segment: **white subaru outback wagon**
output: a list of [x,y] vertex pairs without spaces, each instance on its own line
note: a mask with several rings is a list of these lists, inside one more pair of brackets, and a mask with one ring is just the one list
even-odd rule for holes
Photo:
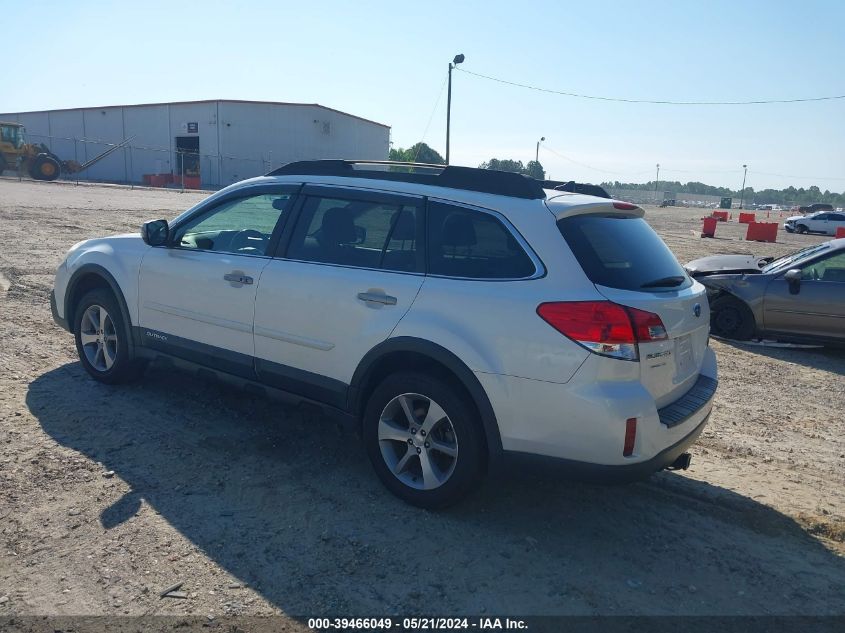
[[376,473],[387,488],[409,503],[432,508],[454,502],[512,457],[549,457],[586,476],[636,478],[664,468],[685,468],[691,459],[686,449],[704,429],[718,384],[715,357],[709,346],[709,311],[704,287],[689,277],[666,246],[643,219],[644,211],[633,204],[561,190],[521,175],[470,168],[345,161],[303,161],[221,190],[173,220],[147,221],[140,233],[88,240],[73,246],[57,272],[51,304],[55,320],[74,335],[82,366],[97,380],[113,384],[135,377],[148,361],[162,357],[272,392],[280,391],[317,403],[357,426]]

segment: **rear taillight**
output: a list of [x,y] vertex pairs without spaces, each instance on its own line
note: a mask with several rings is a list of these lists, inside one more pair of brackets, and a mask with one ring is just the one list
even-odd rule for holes
[[646,342],[667,339],[667,333],[664,325],[659,315],[626,306],[626,310],[630,316],[638,342]]
[[552,302],[540,304],[537,309],[538,315],[545,321],[561,333],[594,353],[627,360],[638,360],[637,343],[667,339],[667,333],[659,315],[641,310],[624,306],[607,301],[581,301],[579,302]]

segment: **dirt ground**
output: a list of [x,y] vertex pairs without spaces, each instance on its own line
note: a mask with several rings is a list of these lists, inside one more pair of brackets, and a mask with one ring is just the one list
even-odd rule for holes
[[[546,471],[515,472],[493,481],[460,506],[435,514],[404,505],[380,487],[355,436],[312,413],[217,386],[175,371],[152,372],[136,385],[111,387],[91,381],[77,362],[71,336],[52,323],[48,299],[55,269],[70,246],[81,239],[137,229],[144,219],[171,217],[201,199],[204,194],[0,180],[0,615],[97,615],[193,614],[203,616],[283,614],[294,629],[309,615],[606,614],[844,614],[845,603],[845,351],[783,349],[713,341],[722,374],[715,409],[686,473],[662,472],[639,484],[608,487],[569,482]],[[780,233],[778,244],[745,243],[738,224],[719,225],[717,239],[699,240],[701,209],[648,209],[647,218],[682,261],[717,252],[779,255],[824,238]],[[160,598],[160,591],[180,581],[185,598]]]

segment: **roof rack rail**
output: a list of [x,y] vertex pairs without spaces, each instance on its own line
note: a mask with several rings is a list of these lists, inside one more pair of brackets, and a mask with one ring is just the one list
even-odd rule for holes
[[324,175],[408,182],[480,192],[526,199],[545,199],[542,182],[517,173],[449,165],[437,165],[421,163],[408,163],[388,161],[342,160],[330,159],[292,162],[270,172],[267,176],[294,175]]

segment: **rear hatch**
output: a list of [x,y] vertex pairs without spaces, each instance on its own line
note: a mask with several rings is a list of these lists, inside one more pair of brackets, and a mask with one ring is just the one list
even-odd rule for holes
[[642,209],[623,203],[609,204],[604,200],[604,205],[589,210],[585,213],[558,213],[558,228],[588,277],[595,285],[598,291],[611,302],[658,316],[665,330],[665,336],[656,320],[651,330],[654,335],[650,340],[638,342],[641,382],[653,396],[658,408],[666,406],[686,393],[696,382],[703,363],[709,336],[709,311],[705,288],[690,278],[666,245],[642,217]]

